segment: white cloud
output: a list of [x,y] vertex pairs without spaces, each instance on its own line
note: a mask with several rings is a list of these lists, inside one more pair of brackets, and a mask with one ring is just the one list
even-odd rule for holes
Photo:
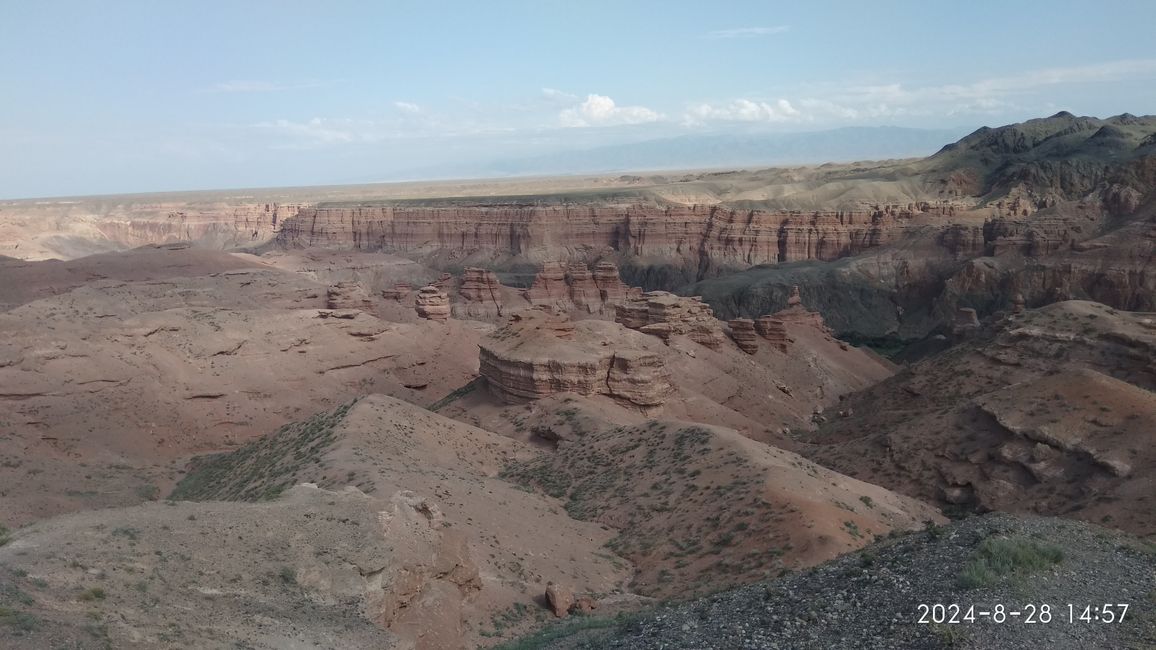
[[752,38],[783,33],[788,31],[789,27],[784,25],[779,26],[765,27],[750,27],[726,29],[710,31],[703,35],[703,38],[712,39],[721,39]]
[[419,114],[422,110],[420,106],[414,103],[405,101],[395,101],[393,104],[395,108],[402,112],[412,114]]
[[563,127],[580,127],[637,124],[655,122],[664,118],[656,111],[640,106],[619,106],[608,96],[590,94],[580,105],[563,110],[558,117]]
[[564,91],[552,88],[545,87],[541,89],[541,94],[543,98],[549,101],[569,104],[578,100],[578,96]]
[[321,118],[316,118],[303,122],[298,122],[282,119],[258,123],[254,126],[259,129],[294,138],[295,142],[292,146],[310,145],[328,145],[348,143],[363,139],[358,130],[357,125],[353,120]]
[[786,99],[779,99],[772,103],[742,99],[737,99],[721,105],[705,104],[694,105],[687,110],[684,121],[689,124],[711,121],[765,122],[781,122],[801,120],[803,114]]

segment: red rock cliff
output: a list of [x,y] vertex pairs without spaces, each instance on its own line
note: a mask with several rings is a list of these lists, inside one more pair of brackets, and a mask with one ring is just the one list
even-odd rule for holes
[[304,208],[281,224],[278,241],[283,246],[300,248],[318,246],[419,254],[446,254],[458,259],[470,255],[513,256],[534,261],[584,259],[591,252],[609,251],[699,265],[704,257],[719,265],[742,266],[813,259],[832,260],[892,241],[911,215],[907,208],[887,208],[866,212],[768,212],[707,206],[502,206],[430,207],[384,206],[343,208]]

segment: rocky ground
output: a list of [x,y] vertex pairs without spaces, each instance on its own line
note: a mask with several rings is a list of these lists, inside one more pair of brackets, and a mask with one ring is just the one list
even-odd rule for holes
[[960,334],[965,340],[944,352],[914,364],[872,388],[847,398],[839,408],[845,417],[830,411],[816,433],[798,433],[806,457],[858,478],[960,511],[992,510],[1073,516],[1148,536],[1154,532],[1153,443],[1156,401],[1151,391],[1156,384],[1151,363],[1156,324],[1151,314],[1118,311],[1095,302],[1067,301],[1005,317],[982,328],[965,328]]
[[[550,630],[515,647],[524,648],[736,649],[837,648],[1006,648],[1010,649],[1149,648],[1156,644],[1156,547],[1110,530],[1068,520],[995,514],[881,541],[828,564],[782,578],[647,612],[623,622],[592,620]],[[922,624],[920,605],[959,605],[958,623],[947,622],[957,613],[953,607],[939,623],[932,612]],[[1107,622],[1107,615],[1080,621],[1085,606],[1104,608],[1109,602],[1115,619],[1129,605],[1122,621]],[[1000,605],[1007,617],[1000,622],[979,612],[995,613]],[[1044,604],[1050,606],[1050,622],[1041,619]],[[1027,623],[1032,604],[1038,623]],[[1073,605],[1075,622],[1069,621],[1069,605]]]

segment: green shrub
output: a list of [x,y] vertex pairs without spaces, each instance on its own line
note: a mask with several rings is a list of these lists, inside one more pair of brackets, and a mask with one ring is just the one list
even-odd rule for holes
[[1006,576],[1020,576],[1030,574],[1050,567],[1063,561],[1064,556],[1061,549],[1051,544],[1044,544],[1021,537],[988,537],[979,544],[972,558],[958,576],[958,582],[961,587],[967,589],[983,587],[994,584]]

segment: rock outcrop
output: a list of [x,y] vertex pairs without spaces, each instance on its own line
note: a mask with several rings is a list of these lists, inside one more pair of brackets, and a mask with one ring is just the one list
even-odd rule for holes
[[382,289],[381,294],[384,299],[400,302],[406,299],[412,293],[413,289],[412,285],[405,283],[397,283],[392,288]]
[[605,305],[614,305],[626,301],[632,290],[621,280],[617,264],[604,260],[597,263],[594,268],[592,274],[594,282],[598,289],[601,302]]
[[765,339],[770,342],[772,346],[782,352],[786,352],[790,343],[793,343],[786,330],[785,321],[772,315],[766,315],[760,317],[754,321],[756,332]]
[[646,350],[646,337],[604,321],[592,320],[569,322],[561,315],[534,309],[514,313],[508,325],[482,340],[480,347],[480,372],[493,393],[505,401],[514,403],[546,397],[560,392],[572,392],[584,395],[603,394],[640,407],[659,406],[673,390],[669,378],[669,372],[658,355]]
[[504,288],[495,274],[491,271],[479,268],[467,267],[462,274],[454,307],[454,315],[489,320],[500,318],[506,311],[503,296]]
[[656,291],[643,294],[616,307],[616,323],[666,340],[675,335],[684,335],[698,343],[712,349],[720,347],[725,340],[720,321],[714,318],[712,309],[698,297],[684,297],[661,291]]
[[430,285],[418,290],[415,302],[415,309],[419,317],[426,319],[443,321],[449,318],[450,312],[450,307],[448,295],[436,286]]
[[728,321],[731,331],[732,337],[738,347],[748,354],[755,354],[758,349],[758,335],[755,328],[755,322],[751,319],[741,318]]
[[825,332],[829,331],[820,313],[808,310],[803,304],[799,287],[794,285],[791,290],[786,308],[773,314],[774,318],[786,324],[808,325]]
[[584,263],[574,262],[564,267],[559,261],[546,261],[530,287],[523,294],[532,305],[545,305],[565,311],[606,317],[613,316],[615,306],[624,302],[628,297],[641,295],[641,290],[627,286],[620,278],[618,268],[613,262],[605,260],[597,263],[591,271]]
[[369,295],[361,285],[355,282],[340,282],[327,288],[326,306],[330,309],[340,309],[344,310],[353,309],[367,311],[372,307],[372,301]]

